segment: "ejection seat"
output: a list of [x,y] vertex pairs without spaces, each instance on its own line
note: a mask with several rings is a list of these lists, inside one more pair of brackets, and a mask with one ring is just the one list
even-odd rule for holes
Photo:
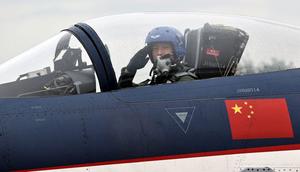
[[184,36],[185,40],[186,51],[186,55],[183,62],[189,66],[195,69],[195,73],[199,79],[226,76],[231,76],[235,74],[237,65],[239,62],[248,41],[249,35],[244,31],[240,29],[228,26],[220,25],[213,25],[206,23],[203,27],[195,30],[186,29]]

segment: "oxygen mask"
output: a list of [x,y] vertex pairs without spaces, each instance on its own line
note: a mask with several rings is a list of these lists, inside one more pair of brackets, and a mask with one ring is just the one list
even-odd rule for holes
[[155,65],[156,69],[155,68],[156,72],[161,74],[166,75],[168,74],[172,66],[172,55],[168,54],[163,56],[158,56],[156,59],[156,67]]

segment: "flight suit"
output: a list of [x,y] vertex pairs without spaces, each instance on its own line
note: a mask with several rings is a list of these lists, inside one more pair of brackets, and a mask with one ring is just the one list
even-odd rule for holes
[[121,73],[121,75],[118,82],[119,88],[133,87],[138,86],[153,85],[157,84],[170,83],[186,81],[189,81],[197,79],[197,76],[192,72],[191,68],[186,66],[182,64],[178,64],[175,68],[171,69],[170,72],[166,75],[153,75],[151,80],[147,80],[139,84],[135,84],[132,82],[136,72],[130,72],[126,67],[122,68]]

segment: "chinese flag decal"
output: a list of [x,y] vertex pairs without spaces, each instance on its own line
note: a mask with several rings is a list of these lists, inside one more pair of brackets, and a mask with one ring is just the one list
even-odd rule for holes
[[232,139],[236,140],[249,139],[254,139],[277,138],[294,138],[293,130],[287,106],[286,100],[283,98],[277,98],[275,99],[251,99],[229,100],[225,100],[228,115],[232,134]]

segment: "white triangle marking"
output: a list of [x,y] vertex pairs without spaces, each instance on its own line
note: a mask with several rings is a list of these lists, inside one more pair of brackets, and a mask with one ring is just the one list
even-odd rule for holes
[[188,112],[179,112],[175,113],[180,120],[184,123],[188,114]]

